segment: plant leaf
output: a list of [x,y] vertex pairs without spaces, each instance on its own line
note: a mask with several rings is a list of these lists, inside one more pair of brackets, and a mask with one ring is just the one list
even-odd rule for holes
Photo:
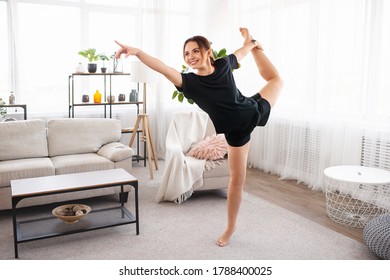
[[218,52],[213,49],[212,51],[214,59],[217,59],[218,57]]
[[225,48],[224,48],[220,50],[218,54],[218,58],[222,58],[227,56],[227,52]]
[[177,98],[176,97],[179,93],[176,89],[173,93],[172,98],[173,99]]

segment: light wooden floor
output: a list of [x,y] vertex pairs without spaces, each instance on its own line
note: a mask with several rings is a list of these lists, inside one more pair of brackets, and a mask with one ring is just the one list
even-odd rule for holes
[[363,229],[344,226],[333,221],[327,216],[326,211],[325,193],[312,190],[305,185],[296,183],[296,181],[288,180],[280,180],[278,176],[266,173],[256,169],[249,168],[247,174],[245,191],[261,198],[278,206],[300,215],[310,220],[326,227],[347,236],[360,242],[364,243],[363,236]]

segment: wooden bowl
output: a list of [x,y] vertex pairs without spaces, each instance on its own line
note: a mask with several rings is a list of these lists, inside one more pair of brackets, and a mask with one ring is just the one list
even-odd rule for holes
[[59,206],[52,210],[52,214],[66,223],[71,224],[78,222],[81,218],[85,217],[91,210],[91,207],[81,204],[66,204],[68,205],[63,205]]

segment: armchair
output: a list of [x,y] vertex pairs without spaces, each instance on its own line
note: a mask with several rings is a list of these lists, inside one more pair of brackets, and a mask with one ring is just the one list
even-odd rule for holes
[[227,188],[229,179],[229,173],[228,162],[226,158],[221,158],[213,161],[209,160],[196,158],[192,156],[187,155],[189,150],[196,144],[200,142],[209,136],[216,136],[215,129],[208,115],[202,111],[193,111],[189,112],[178,112],[174,114],[168,130],[166,141],[166,160],[165,169],[161,185],[160,185],[156,199],[157,202],[166,201],[171,201],[177,203],[181,203],[188,199],[195,191]]

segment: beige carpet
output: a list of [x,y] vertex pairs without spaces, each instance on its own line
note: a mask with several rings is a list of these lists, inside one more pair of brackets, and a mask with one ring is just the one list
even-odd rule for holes
[[[143,260],[166,259],[164,260],[216,259],[289,260],[368,260],[376,258],[365,245],[261,199],[245,193],[240,214],[238,228],[228,247],[218,248],[214,243],[225,226],[226,198],[223,192],[208,192],[195,195],[181,205],[170,203],[158,203],[154,201],[164,166],[160,162],[160,170],[154,171],[155,179],[149,180],[149,169],[139,165],[134,167],[134,175],[140,180],[140,235],[136,236],[134,224],[19,244],[19,259],[55,260],[76,259],[128,260],[132,259]],[[14,259],[12,224],[10,213],[2,211],[0,215],[0,259]],[[131,196],[128,203],[130,210],[133,206]],[[110,200],[90,202],[91,204],[104,202]]]

